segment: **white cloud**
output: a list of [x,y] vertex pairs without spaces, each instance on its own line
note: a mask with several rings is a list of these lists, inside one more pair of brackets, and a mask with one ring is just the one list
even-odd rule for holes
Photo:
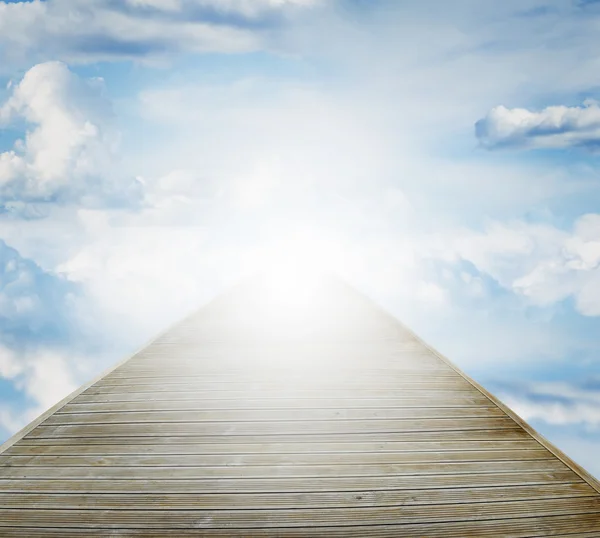
[[324,0],[125,0],[125,3],[134,7],[146,7],[173,12],[185,12],[196,8],[213,9],[218,12],[240,14],[245,16],[254,17],[259,15],[267,11],[278,10],[296,6],[301,7],[308,7],[316,5]]
[[595,376],[579,382],[569,381],[534,382],[518,384],[507,384],[494,391],[504,402],[527,421],[532,421],[537,429],[556,446],[596,476],[600,476],[600,467],[597,456],[600,445],[600,380]]
[[126,0],[126,4],[135,7],[148,7],[161,10],[168,11],[180,11],[182,7],[182,0]]
[[[91,341],[82,342],[81,326],[77,314],[80,291],[76,285],[57,275],[44,271],[40,267],[0,241],[0,354],[0,378],[11,382],[16,390],[21,392],[25,402],[19,410],[9,403],[0,401],[0,424],[10,431],[16,430],[68,394],[97,367],[89,354],[84,351]],[[79,347],[81,354],[76,354]]]
[[34,348],[17,352],[0,346],[0,377],[13,383],[15,389],[21,392],[27,403],[18,409],[9,402],[0,402],[0,425],[11,433],[16,431],[67,396],[76,389],[79,384],[89,373],[81,375],[80,371],[87,361],[84,357],[72,357],[64,350],[54,350],[46,348]]
[[108,200],[114,203],[135,195],[136,183],[131,180],[124,180],[121,184],[109,173],[119,136],[111,129],[112,110],[109,103],[104,99],[97,80],[87,81],[78,77],[60,62],[49,62],[34,66],[25,74],[22,80],[11,88],[11,95],[0,108],[0,120],[5,126],[14,121],[23,120],[33,128],[26,133],[25,140],[16,142],[15,149],[0,154],[0,192],[4,201],[43,201],[76,202],[92,204]]
[[509,109],[503,106],[494,107],[486,116],[476,124],[476,134],[482,145],[488,148],[502,147],[529,148],[556,148],[579,147],[595,150],[600,146],[600,108],[596,102],[588,102],[583,107],[550,106],[538,112],[534,112],[523,108]]
[[[221,260],[215,259],[219,254],[205,246],[206,233],[202,228],[153,225],[141,219],[122,225],[106,222],[102,215],[92,211],[82,216],[82,223],[88,227],[87,243],[56,269],[86,290],[87,306],[93,309],[93,315],[106,334],[111,334],[117,348],[125,349],[139,345],[180,317],[194,309],[211,297],[222,285],[216,274],[216,268]],[[227,280],[224,273],[221,278]]]
[[72,62],[108,61],[128,59],[141,60],[163,59],[175,53],[193,53],[220,52],[231,53],[256,51],[267,46],[268,32],[261,31],[260,25],[253,24],[257,19],[274,14],[284,14],[289,8],[313,6],[318,0],[118,0],[111,2],[100,0],[34,0],[30,2],[7,3],[0,1],[0,41],[5,62],[21,64],[32,58],[36,61],[56,59]]
[[255,15],[266,10],[275,10],[285,8],[291,6],[313,6],[323,0],[125,0],[125,3],[134,7],[147,7],[167,11],[183,11],[195,7],[210,8],[224,12],[239,13],[245,15]]
[[554,425],[582,424],[594,429],[600,427],[600,383],[591,379],[584,383],[552,382],[537,382],[505,389],[499,393],[502,400],[526,420],[539,420]]
[[470,230],[453,230],[450,235],[443,234],[438,237],[432,256],[451,262],[456,259],[469,261],[482,273],[490,276],[506,289],[524,298],[532,305],[549,306],[570,297],[574,297],[576,307],[582,315],[600,316],[600,294],[597,290],[600,283],[600,215],[590,214],[579,217],[570,233],[551,226],[517,221],[510,223],[491,222],[481,233]]

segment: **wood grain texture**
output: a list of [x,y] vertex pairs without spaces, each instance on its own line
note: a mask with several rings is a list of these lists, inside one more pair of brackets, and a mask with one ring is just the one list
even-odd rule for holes
[[[425,410],[432,408],[449,409],[463,408],[484,409],[496,408],[486,399],[480,399],[469,395],[463,398],[454,395],[450,397],[408,398],[354,398],[350,397],[334,399],[330,398],[306,398],[302,399],[284,398],[255,398],[242,400],[234,399],[205,399],[195,398],[193,394],[187,399],[149,399],[137,400],[130,398],[123,400],[106,400],[102,398],[98,401],[94,401],[89,397],[79,396],[63,407],[56,413],[84,413],[125,411],[159,411],[224,410],[289,409],[293,410],[314,409],[406,409],[414,408]],[[126,406],[122,405],[125,400],[129,402]]]
[[418,523],[512,519],[516,517],[528,517],[532,512],[542,516],[600,514],[600,499],[596,496],[579,498],[556,498],[539,501],[533,500],[510,501],[491,503],[469,503],[453,505],[441,505],[345,508],[254,510],[213,510],[209,509],[177,510],[177,519],[173,518],[172,510],[159,509],[144,511],[140,518],[140,511],[127,509],[111,510],[78,510],[0,509],[0,526],[30,526],[32,522],[38,526],[82,528],[96,528],[101,525],[107,528],[162,528],[166,527],[187,529],[221,528],[256,529],[300,527],[349,527],[357,525],[388,525],[397,523],[400,518],[405,524]]
[[[234,537],[239,538],[269,538],[273,536],[280,538],[321,538],[325,536],[336,538],[363,538],[367,537],[386,538],[530,538],[597,538],[600,531],[597,513],[576,515],[531,517],[505,519],[416,524],[370,525],[372,526],[359,525],[351,527],[323,527],[248,529],[227,528],[223,529],[184,529],[180,528],[142,529],[85,529],[85,536],[103,537],[114,536],[142,536],[149,538],[199,536],[210,538]],[[82,536],[84,532],[82,528],[58,528],[54,527],[36,528],[12,528],[2,528],[3,536],[23,538]],[[580,526],[590,532],[572,532],[575,526]]]
[[134,445],[149,444],[190,444],[200,446],[207,444],[228,442],[241,443],[295,443],[302,448],[306,443],[319,442],[339,442],[348,443],[372,441],[378,442],[449,441],[456,440],[473,441],[486,440],[499,441],[531,439],[529,435],[520,428],[496,430],[440,431],[414,432],[386,432],[369,433],[363,432],[352,434],[286,434],[282,432],[257,435],[238,435],[233,432],[225,436],[208,434],[175,436],[153,435],[140,435],[133,437],[126,434],[122,435],[82,437],[62,437],[54,435],[50,437],[37,436],[31,437],[27,436],[20,441],[19,445],[67,445],[72,446],[102,444]]
[[135,478],[105,479],[76,479],[12,478],[0,479],[0,492],[12,493],[16,492],[25,493],[86,493],[94,494],[117,493],[139,494],[154,493],[158,494],[171,493],[203,493],[208,494],[229,493],[233,494],[246,493],[258,494],[292,492],[305,492],[310,493],[327,491],[332,492],[362,491],[415,490],[498,487],[503,486],[532,486],[562,483],[574,483],[583,482],[580,477],[570,470],[561,471],[531,471],[473,474],[427,475],[337,476],[257,478],[230,479],[226,480],[217,478],[183,479],[162,478],[158,479],[150,479],[139,476]]
[[285,421],[211,422],[184,422],[128,423],[53,425],[44,423],[28,434],[27,439],[41,437],[97,437],[161,435],[171,436],[188,435],[219,435],[294,434],[298,435],[321,434],[346,434],[431,431],[464,431],[484,429],[510,430],[514,425],[511,419],[504,417],[490,418],[462,418],[458,419],[352,420],[345,419],[325,421],[298,420],[289,422]]
[[600,495],[592,478],[539,436],[498,401],[370,301],[335,280],[325,279],[313,311],[279,312],[259,279],[234,288],[162,335],[130,359],[76,393],[5,446],[0,456],[0,536],[124,536],[357,537],[432,538],[507,537],[517,538],[554,537],[588,538],[600,536]]
[[387,419],[401,420],[418,419],[452,419],[505,417],[504,413],[496,407],[456,408],[426,408],[338,409],[257,409],[217,410],[163,410],[141,411],[124,410],[117,412],[66,412],[56,413],[44,423],[50,425],[113,423],[199,422],[280,421],[320,421],[343,420],[367,420],[371,421]]
[[105,494],[101,495],[87,493],[0,493],[0,504],[6,508],[70,509],[87,510],[117,510],[121,508],[140,510],[151,510],[163,507],[187,510],[197,510],[200,506],[204,509],[225,510],[233,509],[318,508],[386,506],[438,505],[504,501],[539,500],[558,498],[571,498],[594,497],[595,491],[587,484],[581,483],[559,483],[524,486],[505,486],[478,488],[432,489],[336,492],[317,492],[305,493],[287,492],[255,494],[241,493],[220,494],[186,493]]
[[447,462],[480,462],[552,460],[551,455],[546,449],[539,448],[530,450],[507,450],[423,452],[350,452],[298,453],[236,454],[234,459],[231,453],[192,455],[185,454],[167,455],[95,456],[10,456],[0,455],[0,467],[40,466],[45,467],[99,466],[110,467],[165,466],[169,467],[234,466],[311,465],[362,465]]
[[77,443],[75,439],[67,444],[44,444],[34,445],[23,442],[7,449],[0,457],[12,455],[27,456],[39,455],[70,456],[98,455],[165,454],[175,455],[196,454],[272,454],[373,453],[379,454],[411,452],[425,453],[432,452],[441,454],[450,451],[470,452],[477,451],[500,451],[535,450],[541,447],[534,439],[496,440],[479,441],[464,440],[437,442],[433,441],[413,442],[392,441],[374,442],[355,441],[347,442],[313,442],[309,441],[302,443],[292,441],[267,443],[269,442],[239,443],[234,442],[216,443],[198,443],[178,444],[174,443],[154,444],[137,444],[124,442],[117,444],[92,444],[85,441]]

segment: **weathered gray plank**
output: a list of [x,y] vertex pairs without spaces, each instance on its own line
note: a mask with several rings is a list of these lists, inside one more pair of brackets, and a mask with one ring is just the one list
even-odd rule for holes
[[459,393],[472,393],[472,388],[464,383],[432,385],[421,383],[394,384],[379,386],[368,386],[357,384],[345,386],[338,386],[300,385],[273,384],[269,385],[257,383],[253,385],[244,383],[204,384],[173,384],[157,382],[153,384],[139,383],[109,385],[97,384],[86,390],[85,394],[119,393],[128,392],[172,392],[177,391],[198,393],[202,392],[231,397],[242,398],[244,392],[248,395],[253,394],[255,397],[265,392],[273,392],[283,394],[293,394],[313,396],[319,393],[323,395],[345,395],[355,394],[359,397],[382,396],[396,397],[417,392],[426,392],[430,394]]
[[442,453],[450,451],[509,451],[534,450],[540,448],[540,444],[532,439],[515,440],[483,441],[458,440],[460,441],[400,442],[389,441],[385,442],[316,442],[238,443],[231,442],[210,444],[204,443],[175,444],[171,443],[159,444],[135,444],[125,441],[118,444],[91,444],[83,440],[69,439],[70,443],[51,445],[35,445],[20,443],[9,448],[2,455],[19,455],[23,456],[42,455],[69,456],[80,455],[91,455],[166,454],[272,454],[367,453],[386,454],[392,452],[431,452]]
[[483,462],[544,460],[553,459],[551,453],[540,447],[539,449],[513,451],[508,450],[425,452],[405,452],[337,453],[333,452],[312,454],[303,452],[287,454],[269,453],[265,454],[187,455],[182,454],[174,455],[88,456],[83,455],[73,456],[20,456],[0,455],[0,467],[44,466],[125,467],[150,466],[194,467],[209,466],[269,466],[292,465],[332,465],[336,464],[357,465],[450,462]]
[[119,412],[102,412],[84,413],[71,411],[54,414],[45,421],[44,425],[131,423],[146,423],[167,422],[171,423],[202,422],[289,421],[376,420],[444,419],[496,418],[506,416],[497,408],[491,407],[469,408],[429,408],[341,409],[302,409],[282,410],[278,409],[194,410],[165,411],[161,410],[149,411],[131,411],[126,403]]
[[[324,527],[249,529],[177,529],[115,529],[111,531],[93,529],[85,530],[85,536],[115,536],[113,535],[142,536],[149,538],[162,538],[166,536],[202,536],[206,538],[241,537],[246,538],[267,538],[275,535],[279,538],[320,538],[324,536],[335,538],[363,538],[367,536],[377,538],[504,538],[596,538],[600,532],[600,521],[597,513],[576,515],[509,518],[498,520],[486,520],[415,524],[371,525],[358,525],[351,527]],[[34,538],[56,536],[81,536],[84,531],[80,529],[56,528],[24,528],[12,527],[3,529],[4,536]],[[587,532],[571,532],[578,525],[591,531]]]
[[[192,529],[115,529],[111,531],[93,529],[85,530],[85,536],[105,537],[117,535],[142,536],[149,538],[163,538],[167,536],[202,536],[206,538],[241,537],[246,538],[267,538],[275,535],[279,538],[320,538],[324,536],[335,538],[363,538],[367,536],[377,538],[483,538],[596,538],[600,532],[600,522],[597,513],[577,515],[512,518],[497,520],[485,520],[418,524],[366,525],[358,525],[351,527],[321,527],[261,529]],[[50,537],[82,536],[84,531],[80,529],[57,528],[3,527],[3,535],[7,537],[29,538]],[[589,532],[571,532],[577,525],[590,530]]]
[[436,406],[448,402],[450,406],[455,407],[465,403],[481,403],[487,407],[490,400],[480,395],[467,392],[462,393],[452,392],[439,394],[422,391],[397,393],[391,395],[375,391],[363,392],[359,394],[346,391],[341,392],[325,391],[300,392],[290,391],[285,392],[281,391],[262,392],[258,394],[254,392],[236,392],[223,395],[212,392],[156,392],[130,392],[95,394],[83,393],[73,400],[72,404],[83,403],[140,401],[144,402],[165,401],[173,402],[199,400],[224,401],[232,404],[248,401],[250,404],[259,400],[275,405],[290,406],[296,402],[300,405],[318,407],[322,405],[326,406],[327,402],[339,402],[334,405],[338,407],[353,399],[358,403],[367,400],[379,401],[384,404],[389,401],[400,401],[423,407]]
[[221,435],[212,435],[206,432],[196,435],[160,435],[161,431],[150,434],[143,431],[142,435],[132,436],[128,435],[126,431],[120,435],[100,436],[62,436],[53,428],[45,438],[43,430],[37,431],[35,437],[27,436],[19,443],[23,445],[30,444],[40,445],[44,444],[77,446],[82,444],[86,445],[95,444],[126,444],[130,445],[143,444],[190,444],[199,445],[209,443],[263,443],[268,442],[297,443],[301,444],[311,442],[340,442],[349,443],[366,441],[385,442],[443,441],[460,440],[495,440],[499,441],[525,439],[531,439],[530,435],[522,429],[517,427],[505,429],[490,430],[484,429],[479,430],[455,431],[450,430],[409,432],[404,431],[394,432],[360,432],[348,434],[333,434],[329,433],[313,434],[287,434],[283,432],[256,434],[238,434],[231,432],[225,437]]
[[90,401],[90,397],[82,395],[76,398],[60,410],[61,413],[83,413],[121,411],[125,409],[129,411],[144,411],[167,410],[177,411],[209,409],[227,410],[244,409],[290,409],[294,410],[305,409],[371,409],[416,408],[425,410],[431,408],[491,408],[490,401],[483,397],[479,398],[475,396],[440,398],[366,399],[355,398],[335,399],[328,398],[314,399],[279,399],[257,398],[245,400],[225,399],[196,399],[191,394],[190,399],[166,399],[158,400],[154,399],[114,401],[105,401],[105,398],[98,402]]
[[39,425],[26,438],[49,437],[86,437],[95,436],[99,437],[153,435],[175,436],[186,435],[233,435],[282,434],[338,434],[386,432],[435,431],[467,431],[473,429],[513,429],[515,422],[507,416],[486,418],[440,419],[370,420],[368,421],[350,420],[271,422],[198,422],[179,423],[165,422],[151,423],[48,425]]
[[92,494],[117,493],[139,494],[194,493],[251,493],[256,494],[290,492],[320,492],[367,491],[464,488],[539,485],[561,483],[584,483],[572,470],[544,471],[533,471],[525,469],[520,472],[493,472],[477,474],[465,473],[461,474],[423,475],[339,476],[252,478],[235,479],[211,478],[178,479],[166,478],[154,479],[146,478],[130,479],[124,478],[118,479],[58,478],[50,480],[42,478],[0,478],[0,492],[12,493],[16,492],[45,493],[88,493]]
[[278,390],[274,387],[269,389],[227,390],[223,388],[206,388],[201,390],[191,385],[185,386],[135,385],[137,386],[125,385],[121,386],[91,387],[82,394],[89,395],[114,394],[156,394],[162,392],[192,393],[198,397],[229,399],[251,399],[259,397],[268,398],[284,398],[291,399],[328,397],[329,398],[349,398],[353,395],[358,398],[398,398],[422,394],[429,394],[433,397],[440,396],[448,396],[455,394],[467,396],[473,393],[468,387],[447,387],[424,390],[418,387],[404,387],[376,389],[372,387],[339,389],[299,389],[291,388]]
[[[214,370],[214,366],[204,363],[193,365],[188,367],[182,366],[174,368],[172,363],[166,370],[164,364],[157,364],[153,367],[142,364],[138,366],[128,363],[106,376],[105,380],[120,379],[118,380],[131,379],[135,380],[144,379],[155,379],[170,380],[185,379],[193,377],[203,381],[228,381],[287,380],[292,381],[306,379],[307,376],[325,375],[334,374],[338,380],[355,381],[357,377],[377,381],[423,380],[423,374],[421,369],[402,371],[385,369],[349,368],[338,367],[332,368],[302,368],[298,367],[293,369],[270,368],[261,370],[255,368]],[[428,373],[427,380],[434,380],[463,379],[451,370],[441,370]]]
[[600,497],[584,473],[577,474],[532,436],[514,415],[430,350],[395,321],[364,300],[334,285],[330,290],[337,306],[311,313],[302,325],[275,332],[253,305],[262,296],[251,289],[220,300],[165,335],[69,403],[0,456],[0,535],[51,535],[236,536],[372,536],[461,538],[486,536],[528,538],[584,534],[600,527]]
[[470,503],[455,505],[434,505],[420,506],[302,509],[254,510],[179,510],[175,513],[169,510],[146,510],[142,519],[137,510],[36,510],[0,509],[0,527],[30,525],[84,528],[186,528],[190,529],[217,528],[274,528],[297,527],[339,526],[395,524],[400,520],[405,524],[417,523],[507,519],[529,516],[533,513],[539,516],[584,514],[597,513],[600,517],[600,497],[595,497],[520,501],[510,501],[495,503]]
[[568,468],[556,458],[542,460],[462,462],[440,463],[442,462],[385,464],[381,463],[342,464],[319,465],[235,466],[150,467],[111,467],[107,466],[89,467],[42,467],[34,466],[2,468],[2,477],[8,479],[113,479],[120,480],[196,479],[213,478],[251,478],[292,477],[393,476],[429,475],[469,473],[479,474],[505,472],[510,473],[520,473],[526,471],[560,471]]
[[139,391],[153,390],[170,391],[184,390],[191,391],[254,391],[259,392],[271,390],[284,391],[288,390],[335,391],[345,391],[350,392],[374,389],[382,391],[388,390],[397,391],[414,391],[418,390],[430,392],[443,391],[473,391],[472,387],[463,380],[450,378],[442,381],[426,381],[420,382],[405,380],[401,382],[390,381],[374,382],[370,385],[363,381],[356,380],[352,382],[319,382],[307,380],[296,382],[288,382],[281,380],[246,382],[229,381],[223,382],[198,381],[188,378],[187,380],[172,382],[165,380],[156,380],[148,383],[147,379],[139,380],[102,380],[89,389],[88,392],[112,390],[117,392],[131,389]]
[[0,493],[0,508],[43,509],[116,510],[122,509],[149,510],[169,508],[175,510],[215,509],[219,510],[240,509],[307,508],[384,506],[405,506],[455,504],[478,502],[510,501],[592,497],[597,494],[589,485],[582,482],[521,486],[425,490],[419,489],[414,490],[290,493],[266,493],[258,495],[245,493],[213,494],[123,494],[80,494]]

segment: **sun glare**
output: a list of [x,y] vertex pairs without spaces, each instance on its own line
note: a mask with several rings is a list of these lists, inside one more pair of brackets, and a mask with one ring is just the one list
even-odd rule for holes
[[338,261],[335,256],[336,251],[333,244],[326,241],[315,232],[307,229],[288,236],[285,241],[274,243],[262,251],[256,267],[263,283],[263,288],[268,303],[273,310],[288,319],[301,317],[305,311],[315,312],[323,300],[322,287],[328,275],[335,273]]

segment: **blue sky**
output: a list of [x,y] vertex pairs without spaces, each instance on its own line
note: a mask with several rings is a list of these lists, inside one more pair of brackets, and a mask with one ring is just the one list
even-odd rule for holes
[[594,454],[600,447],[600,144],[599,3],[549,0],[466,1],[251,0],[49,0],[0,3],[0,436],[4,438],[80,384],[249,271],[273,261],[312,263],[315,259],[364,290],[504,400],[597,476],[600,470]]

